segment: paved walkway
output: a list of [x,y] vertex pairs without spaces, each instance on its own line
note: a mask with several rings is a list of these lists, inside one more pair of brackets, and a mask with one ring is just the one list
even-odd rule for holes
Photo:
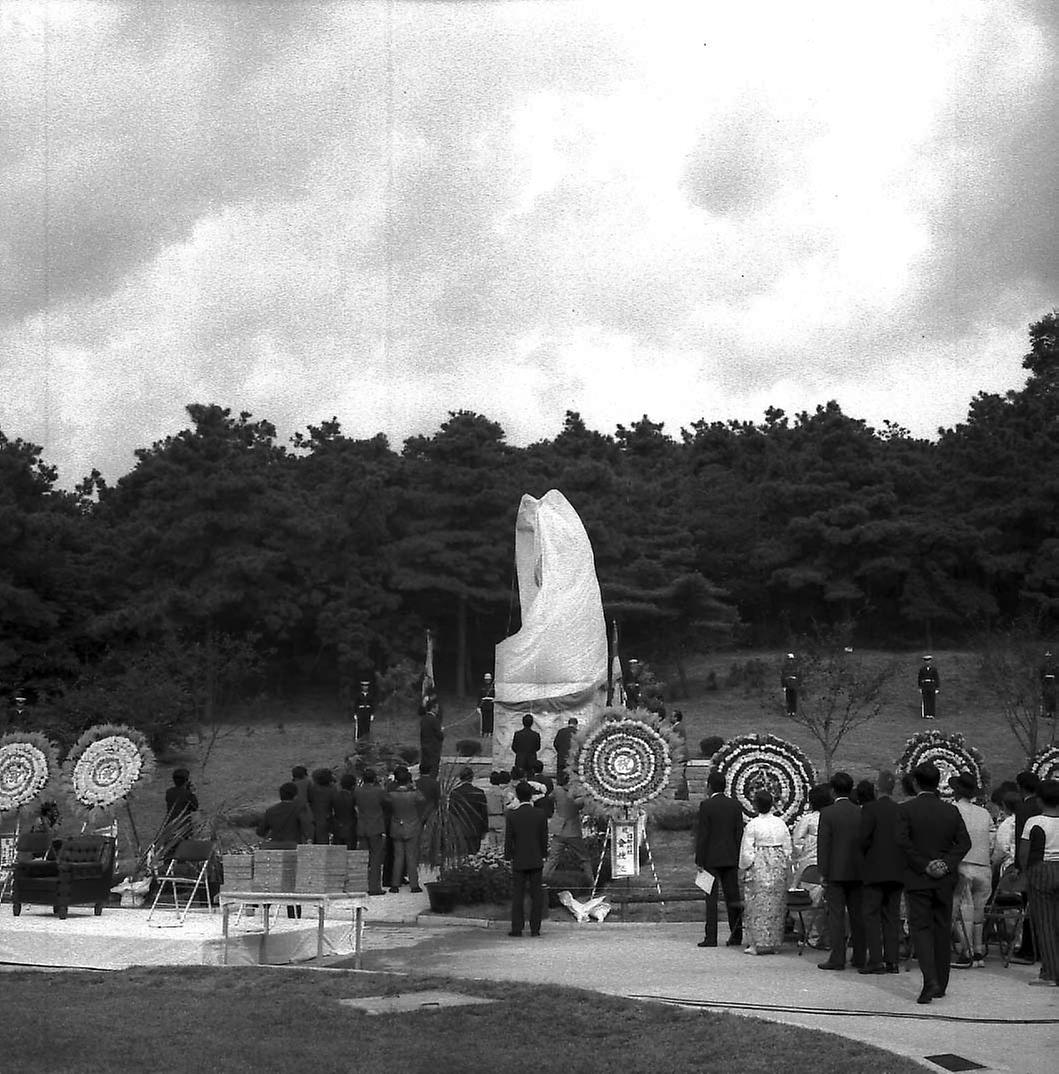
[[[823,954],[808,949],[800,958],[792,945],[776,956],[753,957],[736,948],[698,949],[701,924],[586,924],[546,921],[541,938],[509,938],[504,927],[439,927],[437,919],[420,918],[422,928],[384,920],[381,910],[367,927],[365,968],[447,974],[458,977],[529,981],[579,987],[630,997],[673,1001],[691,1006],[731,1011],[841,1034],[913,1058],[936,1071],[943,1068],[925,1061],[926,1056],[950,1052],[992,1071],[1020,1074],[1053,1074],[1059,1066],[1059,989],[1027,987],[1038,969],[990,962],[985,969],[953,971],[948,996],[925,1007],[914,1003],[921,980],[914,962],[898,975],[862,976],[851,969],[835,974],[815,969]],[[397,917],[398,897],[388,909]]]

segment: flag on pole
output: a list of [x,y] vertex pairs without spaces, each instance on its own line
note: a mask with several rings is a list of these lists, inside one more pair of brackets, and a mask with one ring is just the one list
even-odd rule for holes
[[622,669],[620,660],[618,640],[618,629],[616,621],[612,621],[611,657],[610,678],[610,696],[609,705],[616,707],[626,707],[626,702]]
[[434,691],[435,682],[434,677],[433,654],[433,637],[429,628],[426,633],[426,648],[421,697],[424,707],[428,698]]

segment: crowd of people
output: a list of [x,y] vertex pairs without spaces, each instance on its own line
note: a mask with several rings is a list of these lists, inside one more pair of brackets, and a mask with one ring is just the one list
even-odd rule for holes
[[809,792],[809,808],[790,828],[775,814],[773,796],[764,788],[755,795],[756,816],[745,822],[741,806],[725,792],[725,777],[715,772],[709,777],[708,794],[699,808],[695,864],[712,877],[706,901],[704,948],[718,945],[719,896],[724,893],[731,945],[741,945],[748,954],[765,955],[778,951],[790,924],[790,891],[808,893],[808,910],[799,914],[805,931],[800,941],[829,952],[819,969],[838,972],[851,965],[862,974],[897,973],[905,928],[923,977],[918,1003],[927,1003],[946,994],[951,969],[983,967],[987,955],[986,907],[998,892],[1026,906],[1021,937],[1008,936],[1017,963],[1041,962],[1039,975],[1031,984],[1059,984],[1059,780],[1040,781],[1028,770],[996,789],[986,806],[979,804],[979,787],[967,772],[951,777],[952,804],[940,797],[940,769],[926,762],[898,781],[890,771],[857,783],[843,771]]

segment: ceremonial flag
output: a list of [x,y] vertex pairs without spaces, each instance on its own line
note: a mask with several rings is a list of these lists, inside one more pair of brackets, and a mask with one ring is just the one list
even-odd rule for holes
[[433,643],[432,632],[428,629],[426,633],[426,648],[421,700],[425,704],[428,697],[434,690]]
[[608,705],[619,707],[626,707],[626,697],[624,689],[622,669],[620,659],[618,641],[618,630],[616,621],[612,621],[610,684]]

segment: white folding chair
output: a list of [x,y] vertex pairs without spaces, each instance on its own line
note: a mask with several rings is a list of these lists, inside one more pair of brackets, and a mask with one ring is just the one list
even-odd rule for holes
[[[159,886],[154,898],[147,920],[151,921],[160,898],[168,885],[171,891],[178,925],[182,925],[200,888],[204,890],[206,902],[210,913],[214,913],[213,895],[210,889],[208,870],[214,851],[213,843],[205,840],[184,840],[177,845],[164,873],[159,879]],[[194,870],[194,875],[181,875],[176,870],[190,865]],[[181,908],[179,892],[180,888],[188,889],[187,898]]]

